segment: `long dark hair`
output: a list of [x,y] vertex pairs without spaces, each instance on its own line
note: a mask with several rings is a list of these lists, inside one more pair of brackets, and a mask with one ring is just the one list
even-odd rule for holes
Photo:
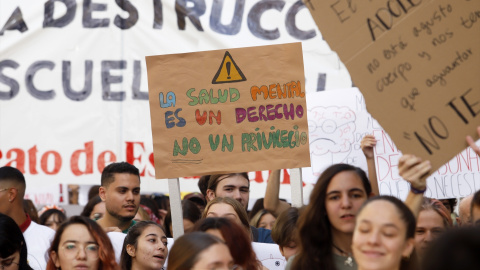
[[369,180],[364,171],[357,167],[346,164],[335,164],[326,169],[320,176],[315,185],[310,197],[310,202],[300,216],[298,221],[299,247],[299,251],[294,260],[292,267],[295,269],[315,269],[332,270],[336,269],[333,258],[332,244],[333,240],[331,230],[331,224],[326,213],[326,195],[327,189],[333,177],[339,173],[346,171],[350,171],[354,172],[360,177],[367,196],[369,196],[372,190]]
[[132,258],[127,252],[127,245],[133,245],[137,249],[138,238],[148,226],[158,226],[165,234],[165,231],[163,227],[155,222],[151,221],[140,221],[130,228],[124,240],[120,261],[120,266],[122,270],[130,270],[132,266]]
[[55,270],[57,269],[51,255],[54,250],[58,255],[58,250],[60,243],[61,237],[67,227],[74,224],[80,224],[86,226],[91,235],[99,247],[99,269],[113,270],[117,269],[117,264],[115,260],[115,254],[111,243],[109,238],[102,228],[94,221],[86,217],[82,216],[73,216],[62,224],[58,229],[53,240],[50,248],[48,252],[50,254],[50,258],[47,264],[47,270]]
[[19,269],[31,270],[32,268],[28,265],[27,260],[27,248],[25,240],[22,233],[20,229],[13,219],[6,215],[0,213],[0,258],[7,258],[19,250],[20,256]]

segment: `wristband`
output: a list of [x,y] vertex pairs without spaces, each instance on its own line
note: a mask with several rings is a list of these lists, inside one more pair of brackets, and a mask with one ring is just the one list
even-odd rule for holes
[[411,187],[411,191],[415,194],[421,194],[426,193],[424,192],[428,189],[427,188],[426,186],[424,189],[418,189],[412,186]]

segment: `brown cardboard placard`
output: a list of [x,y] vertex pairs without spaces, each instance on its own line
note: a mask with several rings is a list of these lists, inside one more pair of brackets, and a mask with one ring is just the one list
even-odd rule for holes
[[230,172],[252,171],[310,166],[310,160],[308,148],[308,128],[304,84],[303,58],[301,43],[277,45],[146,57],[147,68],[156,178],[170,178]]
[[412,153],[432,162],[433,169],[437,169],[466,147],[465,136],[470,134],[478,138],[475,129],[480,123],[480,1],[468,0],[406,0],[372,1],[338,0],[306,0],[305,2],[324,37],[332,49],[337,52],[347,67],[355,83],[364,95],[368,110],[390,135],[397,146],[404,153]]

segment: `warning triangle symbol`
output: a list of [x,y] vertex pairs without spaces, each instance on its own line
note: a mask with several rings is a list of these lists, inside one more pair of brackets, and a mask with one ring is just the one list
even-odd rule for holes
[[228,51],[226,51],[222,62],[219,68],[212,81],[212,84],[218,84],[235,82],[246,81],[246,78],[240,69],[236,64]]

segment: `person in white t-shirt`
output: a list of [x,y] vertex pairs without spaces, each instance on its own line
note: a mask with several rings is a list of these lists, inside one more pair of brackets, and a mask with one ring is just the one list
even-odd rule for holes
[[9,166],[0,167],[0,213],[7,215],[13,219],[20,228],[22,232],[26,242],[28,254],[28,262],[31,267],[36,270],[41,270],[45,269],[48,256],[47,251],[54,236],[55,231],[45,226],[40,225],[32,221],[30,217],[23,211],[23,198],[25,193],[26,185],[25,179],[23,173],[17,169]]

